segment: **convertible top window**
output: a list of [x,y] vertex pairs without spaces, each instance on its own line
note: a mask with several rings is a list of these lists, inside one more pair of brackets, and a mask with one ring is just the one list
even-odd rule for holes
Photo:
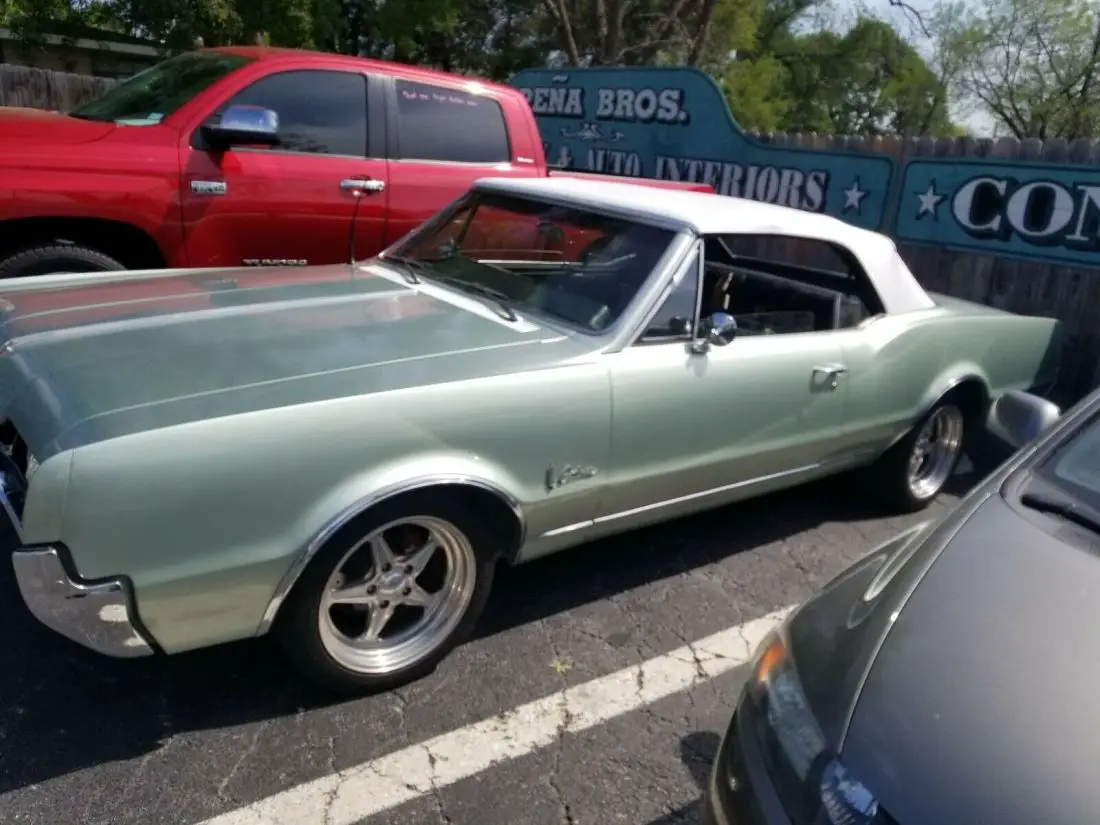
[[672,231],[621,218],[525,198],[476,192],[437,222],[426,227],[392,252],[394,257],[415,270],[415,275],[491,300],[505,313],[528,312],[594,335],[608,329],[622,316],[664,255],[675,235]]

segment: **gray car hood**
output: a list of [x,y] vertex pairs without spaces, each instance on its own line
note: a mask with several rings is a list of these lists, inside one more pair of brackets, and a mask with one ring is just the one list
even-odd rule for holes
[[40,461],[60,450],[144,430],[263,409],[552,366],[585,350],[583,342],[525,319],[511,323],[484,301],[432,283],[406,284],[399,275],[381,268],[337,266],[280,270],[226,270],[114,275],[52,279],[47,286],[1,289],[5,312],[0,331],[6,344],[0,356],[0,401]]
[[1096,813],[1095,769],[1100,762],[1100,723],[1096,717],[1100,680],[1100,558],[1059,539],[1043,516],[1022,515],[995,493],[976,510],[934,562],[897,616],[869,670],[844,741],[841,759],[901,825],[1080,823],[1093,821]]

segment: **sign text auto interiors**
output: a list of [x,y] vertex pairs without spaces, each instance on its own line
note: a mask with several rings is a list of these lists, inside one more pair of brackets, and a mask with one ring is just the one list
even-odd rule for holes
[[[697,157],[678,157],[658,152],[654,156],[653,169],[647,169],[639,152],[622,149],[592,147],[587,149],[583,167],[589,172],[708,184],[721,194],[816,211],[823,211],[830,173],[824,169],[803,169],[760,164],[750,164]],[[692,118],[686,107],[683,88],[644,88],[600,87],[595,89],[595,101],[586,100],[586,88],[561,85],[520,87],[536,115],[576,119],[579,123],[575,130],[561,129],[562,138],[605,143],[620,142],[625,136],[614,127],[614,123],[655,124],[670,126],[689,126]],[[568,145],[562,145],[556,154],[548,141],[543,144],[550,163],[564,169],[576,168],[573,152]]]

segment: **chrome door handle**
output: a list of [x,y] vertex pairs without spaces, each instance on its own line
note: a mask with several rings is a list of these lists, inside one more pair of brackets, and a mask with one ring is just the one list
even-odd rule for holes
[[384,191],[386,185],[384,181],[371,179],[347,178],[340,181],[339,185],[342,190],[347,191],[367,193],[378,193]]
[[839,384],[839,376],[848,373],[847,367],[840,365],[826,365],[824,366],[817,366],[813,368],[813,375],[815,380],[819,374],[824,376],[828,383],[830,389],[837,389]]

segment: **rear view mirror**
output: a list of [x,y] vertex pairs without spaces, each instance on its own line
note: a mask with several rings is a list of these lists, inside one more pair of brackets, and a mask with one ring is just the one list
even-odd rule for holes
[[235,145],[260,145],[273,146],[279,142],[278,135],[279,118],[275,111],[260,106],[246,105],[231,105],[225,109],[218,123],[210,123],[202,125],[202,133],[207,145],[216,150],[223,151]]
[[1014,450],[1018,450],[1050,429],[1060,417],[1061,411],[1057,405],[1036,395],[1020,391],[1009,391],[998,398],[991,407],[987,422],[988,431]]

